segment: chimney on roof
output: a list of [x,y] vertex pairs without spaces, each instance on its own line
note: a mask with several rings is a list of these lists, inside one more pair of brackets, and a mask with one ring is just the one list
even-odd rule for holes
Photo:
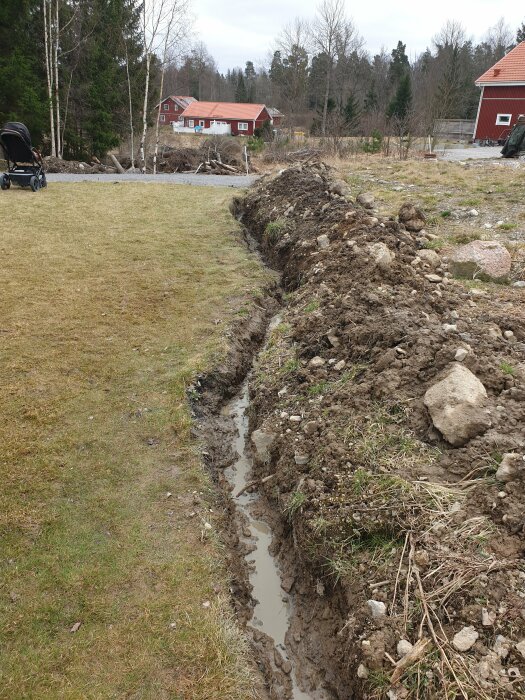
[[500,68],[494,68],[494,76],[498,76],[500,74],[501,70]]

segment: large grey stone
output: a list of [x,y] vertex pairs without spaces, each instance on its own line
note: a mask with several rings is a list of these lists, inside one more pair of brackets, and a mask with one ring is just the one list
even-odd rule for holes
[[418,251],[418,256],[421,260],[429,265],[433,268],[435,268],[439,266],[441,262],[441,258],[434,250],[428,249],[422,249]]
[[516,478],[525,467],[525,463],[521,454],[513,453],[504,453],[502,460],[496,473],[496,479],[505,482],[511,481]]
[[509,251],[502,245],[496,241],[481,241],[477,240],[459,247],[449,257],[450,269],[455,277],[470,279],[475,278],[488,281],[507,281],[511,271],[512,261]]
[[446,441],[455,446],[462,446],[472,438],[486,431],[490,425],[490,420],[485,408],[487,401],[487,394],[484,386],[475,375],[462,364],[454,363],[445,376],[438,382],[428,389],[424,397],[424,404],[428,408],[433,424],[443,436]]
[[374,195],[370,193],[365,192],[359,194],[356,199],[358,203],[365,208],[370,209],[374,207],[375,203],[375,199]]

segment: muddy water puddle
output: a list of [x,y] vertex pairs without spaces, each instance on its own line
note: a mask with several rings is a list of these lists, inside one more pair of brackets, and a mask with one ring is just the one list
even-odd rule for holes
[[249,395],[247,381],[237,398],[228,405],[227,410],[235,423],[236,433],[233,446],[237,456],[233,465],[225,471],[225,475],[233,489],[232,494],[236,507],[244,514],[247,519],[250,536],[242,538],[252,551],[245,557],[250,565],[250,583],[253,587],[252,596],[255,602],[252,621],[252,625],[272,638],[284,661],[291,663],[292,696],[293,700],[317,700],[318,694],[305,693],[299,688],[295,677],[294,660],[287,652],[285,639],[293,610],[291,599],[281,587],[281,576],[277,561],[270,553],[269,549],[272,542],[272,530],[267,523],[253,515],[253,508],[259,498],[257,494],[245,492],[237,496],[251,481],[252,462],[248,444],[249,429],[246,411],[249,405]]

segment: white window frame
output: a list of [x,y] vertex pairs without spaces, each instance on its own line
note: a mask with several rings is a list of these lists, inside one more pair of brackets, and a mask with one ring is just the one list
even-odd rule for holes
[[160,114],[160,122],[165,122],[165,116],[164,114]]
[[169,111],[169,102],[168,104],[167,102],[163,104],[163,110],[165,111]]
[[238,130],[241,131],[248,131],[249,129],[249,123],[247,122],[238,122]]
[[194,119],[188,119],[188,128],[194,128]]
[[496,121],[496,125],[501,126],[510,126],[511,124],[512,118],[512,114],[497,114]]

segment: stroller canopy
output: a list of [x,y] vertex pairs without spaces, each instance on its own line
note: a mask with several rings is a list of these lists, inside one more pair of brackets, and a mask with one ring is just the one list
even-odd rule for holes
[[32,147],[30,134],[28,129],[23,123],[17,122],[6,122],[2,128],[0,135],[4,135],[6,133],[13,133],[18,134],[29,148]]

